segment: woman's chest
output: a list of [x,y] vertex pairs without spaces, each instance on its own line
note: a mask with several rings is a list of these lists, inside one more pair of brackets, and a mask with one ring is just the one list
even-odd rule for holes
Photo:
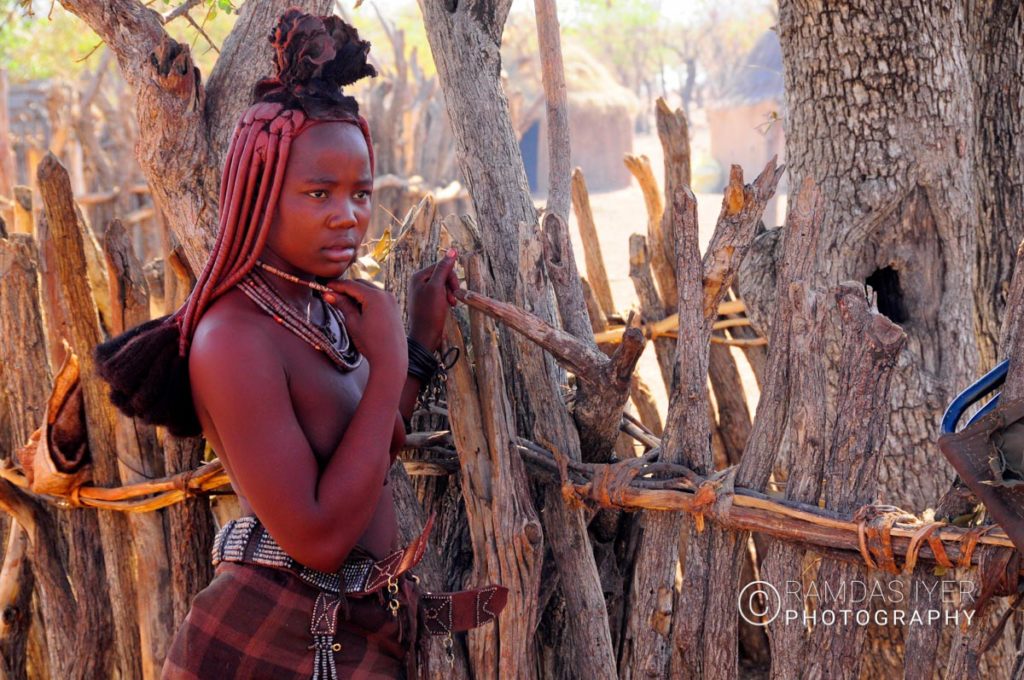
[[367,362],[363,359],[356,368],[347,371],[339,370],[328,357],[296,338],[292,338],[285,348],[285,366],[290,396],[297,419],[308,439],[314,452],[322,462],[328,459],[337,447],[357,408],[364,392],[369,373]]

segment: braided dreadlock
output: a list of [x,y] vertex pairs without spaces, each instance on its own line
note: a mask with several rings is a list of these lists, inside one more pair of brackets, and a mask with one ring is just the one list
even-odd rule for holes
[[375,160],[368,125],[359,114],[355,99],[342,93],[341,88],[377,72],[367,61],[370,43],[360,39],[356,29],[336,17],[310,15],[292,7],[283,14],[268,37],[274,49],[277,75],[260,81],[254,88],[252,105],[246,110],[234,131],[221,178],[219,232],[212,253],[186,304],[175,313],[146,322],[96,347],[99,374],[111,385],[110,400],[127,415],[165,427],[178,436],[197,436],[201,430],[192,399],[188,368],[188,349],[199,320],[214,300],[237,284],[252,270],[264,247],[284,177],[292,141],[305,130],[319,122],[342,121],[357,125],[365,138],[372,172]]

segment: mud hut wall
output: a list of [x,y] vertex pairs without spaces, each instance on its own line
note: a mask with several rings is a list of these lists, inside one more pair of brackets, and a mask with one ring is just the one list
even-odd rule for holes
[[[629,187],[631,176],[622,160],[625,154],[633,152],[633,116],[629,107],[621,105],[601,107],[573,101],[570,97],[569,107],[572,165],[581,167],[587,179],[588,188],[593,191],[607,191]],[[547,192],[549,160],[548,153],[546,116],[542,110],[539,118],[536,175],[537,179],[536,192],[543,195]]]
[[779,156],[779,162],[784,162],[784,136],[781,122],[773,119],[780,109],[780,104],[773,99],[750,103],[739,103],[735,105],[708,109],[707,116],[711,146],[711,155],[722,170],[721,187],[725,185],[728,177],[727,172],[731,164],[742,165],[745,176],[754,176],[774,154]]
[[[718,186],[712,187],[714,191],[720,190],[727,183],[729,167],[734,164],[742,166],[745,176],[753,176],[775,155],[780,163],[785,162],[785,139],[782,121],[777,118],[782,105],[777,101],[771,99],[754,102],[745,102],[708,109],[706,114],[708,124],[712,157],[720,169]],[[764,220],[770,226],[777,226],[781,219],[776,207],[779,195],[788,191],[786,177],[781,180],[777,194],[766,209]]]

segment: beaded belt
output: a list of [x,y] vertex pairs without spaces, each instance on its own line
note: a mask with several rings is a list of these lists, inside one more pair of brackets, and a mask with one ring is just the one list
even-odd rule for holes
[[[289,571],[320,590],[314,605],[311,624],[315,652],[313,680],[337,679],[333,653],[341,649],[334,642],[337,626],[337,615],[346,595],[360,597],[377,592],[387,586],[387,607],[397,617],[400,606],[398,578],[420,562],[425,552],[434,519],[433,513],[425,524],[423,532],[404,549],[396,551],[377,561],[363,557],[349,557],[337,572],[322,572],[299,563],[282,549],[256,517],[248,516],[233,520],[224,525],[215,538],[212,554],[214,567],[222,562],[246,563]],[[496,618],[506,603],[508,590],[501,586],[491,585],[483,588],[449,593],[417,593],[419,609],[416,620],[428,634],[446,636],[444,647],[449,661],[453,663],[452,634],[480,626]]]
[[422,534],[405,549],[396,551],[378,561],[361,557],[347,559],[338,572],[324,572],[305,566],[284,552],[258,519],[252,515],[229,521],[224,525],[215,538],[212,554],[214,567],[221,562],[248,563],[290,571],[309,584],[331,593],[362,596],[373,593],[390,584],[420,561],[426,548],[428,536],[432,527],[433,516],[427,523]]

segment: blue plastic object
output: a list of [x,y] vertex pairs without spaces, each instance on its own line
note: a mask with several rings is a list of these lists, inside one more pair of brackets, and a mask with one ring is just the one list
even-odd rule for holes
[[[941,434],[950,434],[956,431],[956,427],[964,412],[971,406],[1000,386],[1004,383],[1008,370],[1009,360],[1004,360],[994,368],[964,390],[951,401],[944,414],[941,423]],[[981,417],[993,410],[998,403],[1000,393],[996,393],[967,423],[968,427]]]

